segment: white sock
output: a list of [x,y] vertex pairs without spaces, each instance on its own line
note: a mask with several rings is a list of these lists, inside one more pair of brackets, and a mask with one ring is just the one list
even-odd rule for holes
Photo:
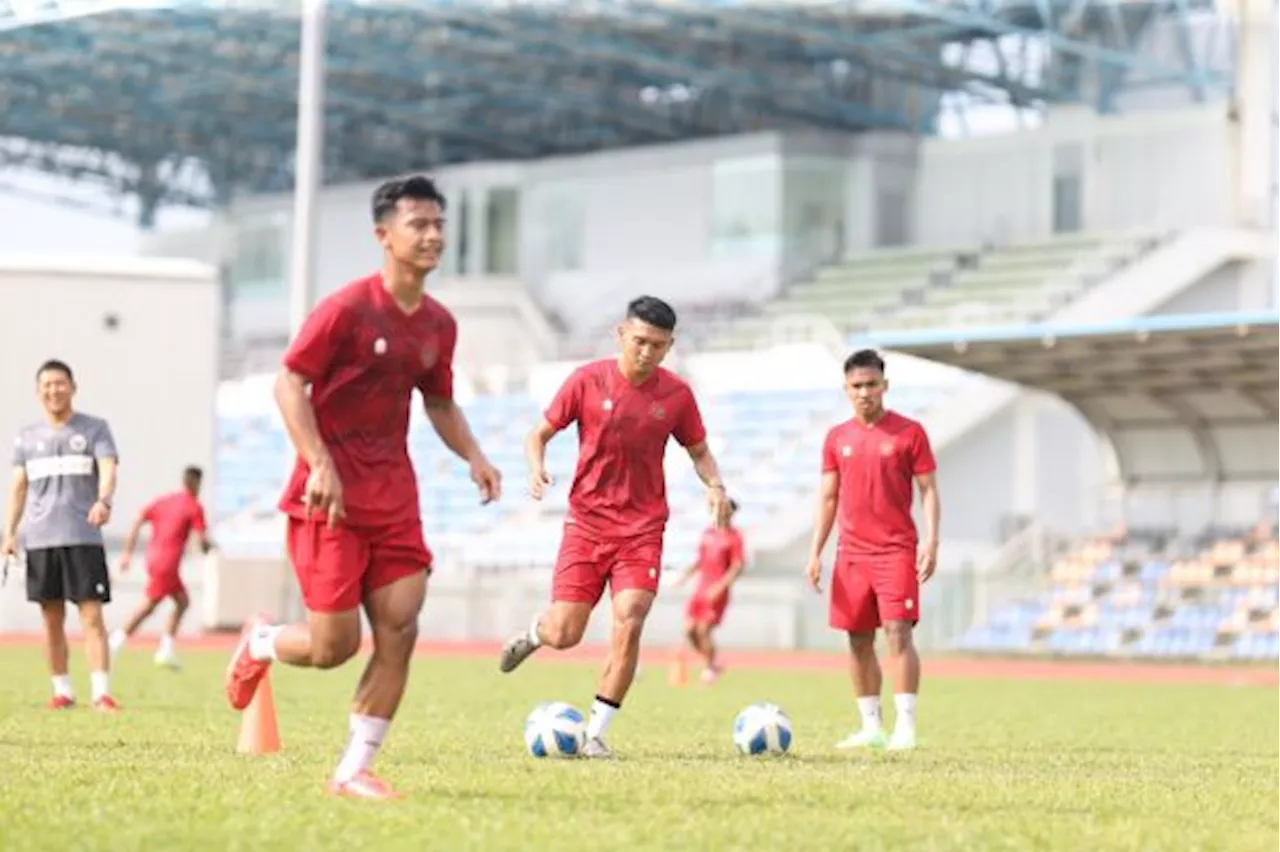
[[880,695],[872,696],[859,696],[857,702],[862,720],[862,730],[868,732],[878,732],[882,730],[881,702]]
[[109,639],[109,649],[113,652],[117,652],[125,646],[128,638],[122,629],[116,629],[111,635]]
[[597,696],[592,704],[589,716],[587,735],[589,739],[602,738],[606,732],[614,717],[621,708]]
[[166,659],[174,656],[174,637],[167,634],[161,636],[158,648],[156,654],[157,657]]
[[355,714],[350,716],[350,735],[346,749],[336,769],[334,779],[340,783],[348,781],[360,772],[369,769],[389,729],[390,720]]
[[534,617],[528,632],[529,641],[536,647],[540,647],[542,641],[538,633],[540,615]]
[[54,695],[70,699],[74,699],[74,693],[69,675],[54,675],[52,679]]
[[92,698],[95,702],[101,698],[109,694],[110,690],[109,683],[109,673],[106,671],[95,671],[90,674]]
[[283,630],[283,626],[263,625],[252,632],[249,644],[249,653],[252,658],[260,661],[276,659],[275,640]]
[[916,694],[895,694],[894,700],[896,713],[895,718],[895,733],[914,734],[916,729]]

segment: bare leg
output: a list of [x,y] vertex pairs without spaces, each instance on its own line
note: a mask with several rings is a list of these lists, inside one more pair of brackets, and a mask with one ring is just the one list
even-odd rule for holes
[[920,682],[920,661],[913,639],[913,628],[911,623],[906,621],[888,621],[884,626],[888,647],[888,665],[895,690],[895,723],[891,748],[909,748],[915,745],[915,731],[916,699]]
[[97,601],[85,601],[78,604],[79,617],[84,634],[85,650],[90,669],[93,698],[95,702],[110,695],[109,680],[109,655],[108,640],[101,603]]
[[46,601],[41,604],[42,617],[44,626],[46,658],[52,675],[56,677],[68,675],[69,655],[65,627],[65,603],[61,601]]
[[861,719],[861,728],[837,745],[842,748],[881,747],[885,743],[883,730],[881,707],[882,672],[875,652],[875,632],[849,632],[848,637],[850,652],[850,675]]
[[180,591],[173,595],[172,599],[174,604],[174,607],[169,616],[166,626],[166,635],[170,637],[176,636],[183,618],[189,607],[190,603],[189,598],[185,591]]

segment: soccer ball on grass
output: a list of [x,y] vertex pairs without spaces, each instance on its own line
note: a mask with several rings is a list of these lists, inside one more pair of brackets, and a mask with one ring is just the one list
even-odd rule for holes
[[745,708],[734,718],[733,739],[735,748],[739,754],[754,756],[761,755],[779,755],[788,752],[792,741],[792,721],[781,707],[772,703],[754,703]]
[[565,702],[551,702],[537,705],[526,719],[524,734],[526,750],[533,757],[571,758],[580,756],[586,741],[587,726],[583,713]]

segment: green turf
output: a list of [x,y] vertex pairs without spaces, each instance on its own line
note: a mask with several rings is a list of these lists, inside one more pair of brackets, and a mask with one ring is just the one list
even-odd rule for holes
[[[277,669],[274,681],[285,751],[276,757],[244,758],[234,753],[238,717],[224,706],[219,682],[223,654],[188,654],[181,674],[156,670],[142,651],[125,655],[116,672],[117,691],[128,712],[112,718],[83,709],[56,714],[41,709],[47,682],[38,650],[6,648],[0,659],[0,850],[23,850],[465,850],[621,849],[690,850],[1001,849],[1270,850],[1277,848],[1277,694],[1275,689],[1092,683],[934,680],[920,700],[922,750],[909,754],[843,754],[831,748],[855,719],[846,683],[839,674],[730,672],[717,688],[671,689],[658,669],[644,672],[609,738],[621,759],[611,763],[538,761],[522,754],[522,718],[538,700],[564,699],[586,709],[595,680],[589,667],[536,658],[512,676],[501,676],[494,661],[421,661],[379,767],[410,798],[390,803],[335,801],[322,796],[323,782],[345,737],[346,698],[359,668],[326,674]],[[739,707],[756,700],[778,700],[796,721],[793,755],[779,760],[738,758],[731,749],[730,724]],[[82,695],[88,686],[81,667],[76,680]]]

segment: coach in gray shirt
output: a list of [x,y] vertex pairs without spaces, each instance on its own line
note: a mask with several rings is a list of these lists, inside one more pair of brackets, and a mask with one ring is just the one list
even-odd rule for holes
[[70,366],[54,359],[42,364],[36,374],[37,397],[44,411],[44,418],[21,429],[13,448],[14,475],[2,547],[5,560],[17,557],[19,525],[24,518],[27,600],[41,604],[53,681],[52,709],[67,709],[76,705],[68,671],[68,649],[65,628],[65,601],[75,602],[86,637],[86,651],[90,667],[93,704],[96,709],[110,711],[119,709],[109,690],[109,658],[102,606],[111,600],[110,580],[101,529],[109,520],[115,487],[118,455],[107,421],[72,410],[76,387]]

